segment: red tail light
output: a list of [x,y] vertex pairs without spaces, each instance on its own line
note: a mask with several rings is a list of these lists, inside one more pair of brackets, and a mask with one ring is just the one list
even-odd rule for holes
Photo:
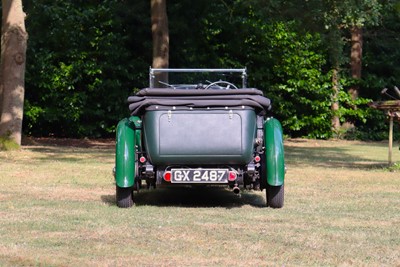
[[141,156],[139,159],[140,163],[144,163],[148,160],[143,156]]
[[235,181],[237,178],[237,173],[234,171],[229,171],[229,175],[228,180],[231,181]]
[[170,182],[171,180],[172,175],[171,171],[166,171],[165,173],[164,171],[163,177],[165,181]]
[[257,156],[254,157],[254,161],[257,163],[260,162],[261,158],[261,157],[257,155]]
[[140,163],[144,163],[148,160],[143,156],[141,156],[139,159]]

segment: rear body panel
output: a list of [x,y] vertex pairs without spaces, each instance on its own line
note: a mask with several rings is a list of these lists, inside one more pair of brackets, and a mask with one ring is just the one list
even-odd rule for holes
[[217,164],[246,164],[252,160],[255,134],[256,132],[256,115],[253,109],[246,109],[205,110],[172,110],[149,111],[145,114],[143,119],[144,131],[144,140],[150,162],[155,165],[190,164],[206,164],[210,165]]

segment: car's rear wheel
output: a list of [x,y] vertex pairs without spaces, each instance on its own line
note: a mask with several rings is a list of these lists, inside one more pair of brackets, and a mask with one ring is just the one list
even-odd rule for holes
[[128,208],[133,206],[133,189],[132,187],[124,188],[117,186],[116,187],[116,202],[118,207],[123,208]]
[[284,185],[279,186],[275,186],[267,185],[266,192],[267,206],[268,206],[272,208],[282,208],[284,204]]

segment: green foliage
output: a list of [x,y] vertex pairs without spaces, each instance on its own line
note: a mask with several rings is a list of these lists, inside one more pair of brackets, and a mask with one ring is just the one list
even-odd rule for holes
[[400,30],[400,13],[397,9],[400,3],[395,4],[395,1],[388,1],[390,4],[385,5],[384,18],[382,19],[381,26],[375,26],[367,28],[364,37],[364,64],[363,81],[362,85],[365,89],[363,94],[371,98],[374,96],[376,98],[380,96],[380,92],[384,87],[391,88],[400,85],[400,66],[397,61],[400,57],[400,51],[398,48],[400,41],[399,28]]
[[400,171],[400,163],[394,163],[394,164],[388,167],[387,169],[391,172],[396,172]]
[[18,150],[20,147],[16,142],[12,140],[8,137],[0,137],[0,151],[7,151],[14,150]]
[[[400,3],[397,1],[387,1],[383,6],[381,22],[379,26],[375,25],[366,28],[364,35],[364,55],[363,59],[364,65],[361,86],[364,89],[360,92],[362,97],[373,99],[374,101],[381,100],[388,100],[387,95],[381,95],[381,90],[386,87],[391,90],[395,86],[400,87],[400,66],[397,61],[400,57],[400,51],[398,47],[400,40],[399,32],[400,28],[400,13],[399,9]],[[367,114],[367,122],[363,125],[358,125],[357,137],[366,140],[378,140],[387,139],[388,125],[387,115],[383,111],[377,110],[370,110]],[[394,131],[395,138],[400,139],[400,131]]]
[[28,7],[29,13],[27,25],[30,36],[26,81],[27,93],[25,109],[25,131],[34,135],[81,136],[103,136],[112,133],[115,125],[119,118],[127,114],[126,99],[136,86],[141,85],[132,83],[138,74],[134,71],[137,66],[144,70],[145,61],[140,61],[141,56],[136,57],[129,47],[128,35],[125,28],[121,27],[124,16],[116,14],[124,8],[118,1],[103,1],[99,3],[83,1],[77,1],[73,3],[69,1],[36,1]]
[[288,133],[293,136],[306,136],[314,138],[329,138],[331,115],[330,107],[331,101],[331,89],[330,76],[322,71],[323,67],[326,62],[326,55],[318,52],[321,48],[321,39],[318,34],[309,34],[311,33],[300,34],[296,32],[294,23],[282,24],[284,23],[275,23],[273,27],[271,48],[276,52],[274,54],[276,63],[273,68],[274,75],[277,79],[276,83],[272,85],[272,89],[273,95],[277,104],[276,111],[282,118],[283,125],[289,130]]
[[[400,66],[396,63],[400,57],[398,46],[400,24],[398,2],[391,0],[386,1],[366,0],[361,1],[313,0],[308,1],[244,0],[205,1],[171,0],[168,4],[170,43],[170,66],[174,68],[219,67],[247,67],[249,75],[249,85],[263,90],[266,96],[272,99],[274,116],[282,122],[286,134],[293,137],[328,138],[334,135],[378,139],[385,136],[386,132],[381,112],[369,109],[366,104],[370,99],[379,100],[382,87],[400,86]],[[75,137],[88,136],[95,137],[112,135],[119,119],[128,115],[125,99],[138,88],[147,87],[148,69],[152,60],[150,1],[89,0],[85,1],[42,0],[25,2],[27,29],[30,35],[27,60],[24,129],[25,133],[38,136],[49,135]],[[352,82],[348,66],[350,54],[347,31],[352,25],[364,26],[363,78],[358,83],[360,87],[360,98],[353,101],[347,91]],[[340,78],[338,99],[340,108],[337,114],[332,114],[332,68],[340,69]],[[342,123],[349,122],[357,128],[344,128],[335,134],[331,128],[331,117],[338,114]]]
[[380,16],[381,18],[382,1],[374,0],[327,0],[323,1],[315,0],[311,1],[321,9],[324,19],[324,23],[327,28],[333,27],[342,28],[350,28],[354,26],[361,27],[369,25],[375,25],[379,24]]

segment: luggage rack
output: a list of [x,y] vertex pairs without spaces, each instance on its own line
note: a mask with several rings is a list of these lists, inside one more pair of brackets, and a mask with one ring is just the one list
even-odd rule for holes
[[203,69],[194,69],[190,68],[186,69],[166,68],[151,68],[150,66],[149,75],[149,86],[150,88],[154,88],[155,73],[241,73],[242,83],[242,88],[247,88],[247,70],[246,68],[234,69],[211,69],[207,68]]

